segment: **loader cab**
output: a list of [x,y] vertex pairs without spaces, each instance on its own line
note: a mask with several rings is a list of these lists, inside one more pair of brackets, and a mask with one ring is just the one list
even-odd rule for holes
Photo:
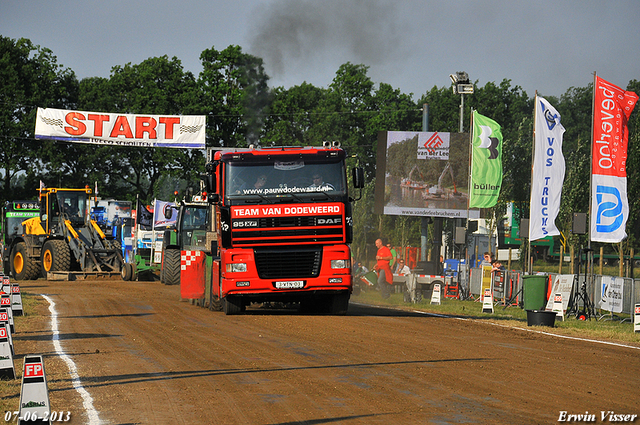
[[89,206],[89,199],[90,189],[81,189],[77,190],[63,189],[47,189],[47,192],[42,195],[45,197],[45,202],[41,202],[41,219],[46,233],[50,233],[54,229],[58,228],[65,220],[69,220],[73,226],[83,226],[86,222]]

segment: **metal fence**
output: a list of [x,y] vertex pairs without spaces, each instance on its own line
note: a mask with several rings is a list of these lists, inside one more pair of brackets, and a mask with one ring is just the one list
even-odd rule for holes
[[[500,301],[504,304],[518,304],[522,301],[523,283],[523,271],[502,271],[499,276],[493,274],[491,280],[491,287],[495,299]],[[587,275],[574,275],[574,282],[573,291],[580,290],[582,285],[585,285],[586,292],[595,309],[601,309],[604,291],[603,282],[604,275]],[[610,277],[622,280],[622,313],[633,315],[635,303],[640,303],[640,279]],[[471,296],[480,296],[482,291],[482,284],[483,270],[479,268],[472,268],[469,272],[468,286],[462,290],[468,289],[467,293]],[[558,273],[543,273],[549,279],[548,284],[553,284]]]

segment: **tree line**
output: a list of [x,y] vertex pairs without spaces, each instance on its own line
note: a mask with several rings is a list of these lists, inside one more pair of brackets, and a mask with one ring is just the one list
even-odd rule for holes
[[[305,82],[289,88],[271,87],[261,58],[243,52],[240,46],[232,45],[220,51],[211,46],[199,55],[204,69],[196,76],[184,69],[177,57],[153,57],[136,64],[114,65],[108,78],[92,77],[78,80],[73,70],[60,65],[51,49],[35,45],[28,39],[11,39],[0,35],[0,140],[1,200],[35,199],[40,180],[50,187],[76,187],[98,183],[100,197],[149,202],[154,198],[172,200],[174,191],[184,192],[187,187],[197,188],[206,159],[202,150],[159,149],[86,145],[34,139],[36,109],[40,107],[118,113],[171,115],[207,115],[206,147],[244,147],[250,144],[298,146],[321,145],[322,141],[340,141],[349,155],[348,166],[363,166],[369,183],[362,199],[355,204],[356,222],[354,249],[358,255],[364,257],[376,238],[382,235],[398,246],[420,245],[420,219],[411,217],[377,216],[373,214],[373,181],[375,177],[377,132],[382,131],[420,131],[422,127],[422,106],[429,106],[429,130],[458,133],[460,98],[448,87],[433,87],[415,100],[413,93],[404,93],[384,82],[374,83],[368,75],[368,66],[348,62],[340,66],[328,87],[317,87]],[[523,213],[527,215],[530,187],[534,97],[505,77],[501,82],[474,83],[474,94],[465,96],[465,118],[473,108],[502,125],[504,179],[499,203],[493,211],[500,217],[507,202],[514,201]],[[562,123],[566,130],[563,150],[567,166],[558,225],[563,232],[570,235],[572,212],[587,212],[589,198],[592,83],[585,87],[571,87],[559,97],[541,95],[551,102],[562,115]],[[640,120],[637,106],[629,121],[628,194],[640,193]],[[629,245],[633,246],[640,236],[640,198],[629,196],[631,215],[628,223]],[[640,94],[640,81],[632,80],[623,88]],[[574,236],[573,243],[581,243],[580,237]],[[470,131],[468,119],[463,129]]]

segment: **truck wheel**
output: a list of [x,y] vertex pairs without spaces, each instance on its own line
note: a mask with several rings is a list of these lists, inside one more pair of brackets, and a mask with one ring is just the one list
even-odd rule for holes
[[233,296],[227,296],[222,299],[223,309],[225,315],[233,315],[241,313],[244,309],[241,299]]
[[71,258],[70,249],[64,240],[50,240],[45,242],[42,249],[41,258],[42,274],[46,277],[48,272],[63,271],[69,271],[70,269]]
[[181,251],[177,249],[167,249],[164,253],[164,266],[163,283],[167,285],[180,285],[180,263]]
[[340,293],[332,296],[328,299],[329,309],[329,314],[336,315],[346,315],[348,308],[349,300],[350,296],[349,293]]
[[27,256],[27,248],[24,242],[17,243],[12,252],[11,259],[11,267],[16,280],[30,280],[37,279],[39,275],[39,268],[37,263],[34,259]]

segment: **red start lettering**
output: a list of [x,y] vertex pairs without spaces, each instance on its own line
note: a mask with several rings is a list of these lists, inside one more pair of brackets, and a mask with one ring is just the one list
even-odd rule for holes
[[[152,139],[158,139],[158,129],[159,125],[164,125],[164,139],[174,139],[175,126],[180,124],[180,117],[161,117],[157,118],[146,116],[135,116],[135,122],[130,123],[128,117],[122,115],[116,117],[108,137],[114,138],[123,137],[126,139],[141,139],[145,138]],[[103,137],[105,130],[105,124],[110,122],[112,116],[105,114],[88,114],[85,118],[85,115],[79,112],[70,112],[65,117],[65,121],[69,125],[63,128],[69,135],[76,136]],[[93,134],[87,134],[87,121],[93,122]],[[109,126],[106,131],[109,132]]]

